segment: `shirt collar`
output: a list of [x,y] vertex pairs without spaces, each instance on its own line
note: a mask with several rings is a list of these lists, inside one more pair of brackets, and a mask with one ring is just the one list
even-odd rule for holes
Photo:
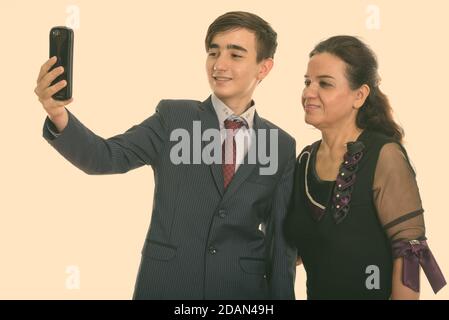
[[[220,126],[220,128],[224,128],[224,121],[232,116],[236,116],[233,111],[214,94],[212,94],[211,97],[212,104],[214,108],[218,118]],[[251,106],[242,114],[239,117],[245,120],[249,129],[253,128],[254,117],[256,108],[253,99],[251,102]]]

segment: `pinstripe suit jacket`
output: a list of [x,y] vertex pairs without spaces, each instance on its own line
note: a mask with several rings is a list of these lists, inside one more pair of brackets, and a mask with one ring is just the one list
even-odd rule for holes
[[221,164],[174,165],[170,160],[170,148],[178,142],[170,140],[170,132],[180,127],[192,133],[193,121],[201,121],[202,131],[211,128],[219,128],[218,120],[209,97],[205,102],[186,100],[162,100],[151,117],[121,134],[105,139],[94,134],[69,112],[69,124],[57,138],[47,129],[53,125],[47,117],[44,127],[43,137],[61,154],[78,168],[89,174],[106,174],[123,173],[143,165],[151,165],[154,172],[155,187],[151,223],[144,245],[134,293],[134,299],[294,299],[294,285],[296,252],[284,240],[282,227],[292,188],[295,159],[295,140],[279,128],[255,114],[254,129],[278,129],[278,171],[273,175],[259,175],[260,164],[241,164],[229,186],[224,190]]

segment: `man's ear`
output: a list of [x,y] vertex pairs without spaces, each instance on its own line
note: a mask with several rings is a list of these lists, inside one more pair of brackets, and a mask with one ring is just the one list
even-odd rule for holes
[[369,95],[370,91],[370,87],[368,85],[364,84],[359,88],[357,90],[356,95],[356,99],[354,102],[354,108],[357,109],[361,108],[364,104],[366,100]]
[[259,70],[258,77],[259,83],[267,76],[273,67],[274,63],[274,60],[271,58],[267,58],[265,59],[259,63],[260,68]]

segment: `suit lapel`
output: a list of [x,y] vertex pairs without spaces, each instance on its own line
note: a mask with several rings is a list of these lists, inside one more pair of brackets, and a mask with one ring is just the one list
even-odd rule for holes
[[[259,129],[267,129],[268,133],[268,128],[265,123],[265,122],[261,120],[257,113],[255,111],[253,128],[255,132],[256,136],[251,142],[250,150],[247,151],[249,152],[245,155],[243,163],[240,165],[238,169],[225,192],[223,198],[223,202],[227,200],[232,197],[244,181],[249,177],[253,170],[259,167],[258,159],[256,159],[256,163],[248,164],[248,155],[252,152],[257,155],[257,134]],[[269,141],[266,142],[269,143]]]
[[[219,130],[219,124],[217,116],[211,101],[211,96],[200,105],[199,116],[201,121],[202,135],[205,130],[210,129],[215,129]],[[224,191],[224,180],[222,170],[222,165],[220,164],[214,163],[210,165],[211,172],[218,190],[223,197]],[[202,150],[204,150],[205,146],[210,142],[202,141]]]

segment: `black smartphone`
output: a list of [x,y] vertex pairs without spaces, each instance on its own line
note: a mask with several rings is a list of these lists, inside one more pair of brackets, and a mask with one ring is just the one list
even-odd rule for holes
[[67,84],[65,87],[53,95],[54,100],[66,100],[72,98],[72,85],[73,63],[73,56],[74,34],[73,30],[69,28],[61,26],[51,28],[50,33],[50,50],[49,54],[50,58],[56,56],[58,61],[51,67],[50,71],[57,67],[62,66],[64,67],[64,72],[55,79],[51,84],[52,85],[62,80],[66,80]]

